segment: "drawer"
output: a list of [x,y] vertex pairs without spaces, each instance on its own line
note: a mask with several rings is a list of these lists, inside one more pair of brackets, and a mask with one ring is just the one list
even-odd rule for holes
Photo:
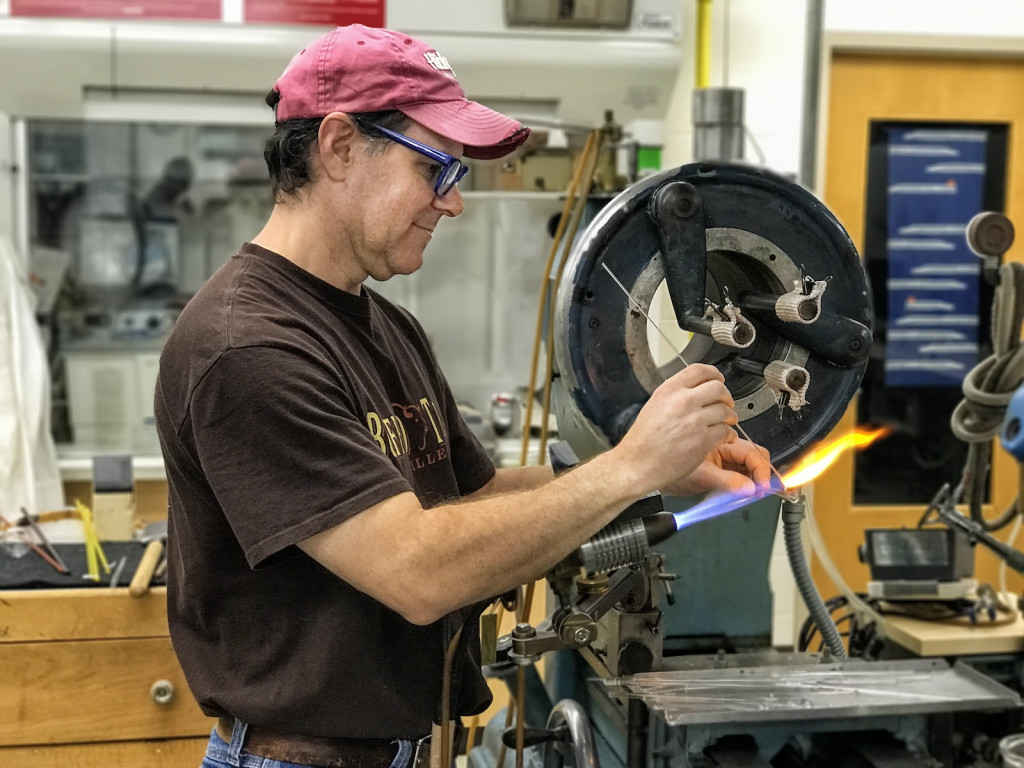
[[28,747],[0,748],[0,765],[21,768],[138,768],[142,766],[159,766],[163,768],[197,768],[201,764],[208,738],[196,739],[178,739],[162,741],[126,742],[99,744],[77,744],[48,747]]
[[[6,746],[169,738],[208,735],[215,721],[204,716],[188,689],[168,637],[106,640],[0,643],[0,675],[5,693],[0,699],[0,745]],[[167,703],[157,703],[150,689],[161,680],[173,685],[173,696]],[[21,765],[2,760],[0,765]]]
[[156,587],[140,598],[132,598],[126,588],[39,589],[35,590],[0,590],[0,643],[32,641],[167,636],[166,587]]

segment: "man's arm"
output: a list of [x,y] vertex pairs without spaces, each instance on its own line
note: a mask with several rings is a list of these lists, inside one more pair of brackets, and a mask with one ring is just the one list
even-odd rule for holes
[[470,499],[479,499],[496,494],[526,491],[536,489],[549,482],[555,477],[550,465],[539,466],[508,468],[499,468],[489,482],[484,486],[465,498]]
[[[732,400],[720,373],[711,366],[692,365],[657,388],[628,433],[616,447],[563,475],[545,482],[542,471],[504,471],[471,499],[424,510],[413,493],[399,494],[369,508],[333,528],[300,542],[299,546],[336,575],[418,624],[430,624],[454,609],[502,593],[521,584],[535,581],[634,501],[660,488],[676,487],[699,468],[714,450],[729,450],[733,464],[739,463],[758,482],[768,482],[767,458],[751,443],[737,443],[731,425],[737,422]],[[716,474],[714,482],[752,491],[754,484],[741,473]],[[531,489],[499,492],[507,487]]]

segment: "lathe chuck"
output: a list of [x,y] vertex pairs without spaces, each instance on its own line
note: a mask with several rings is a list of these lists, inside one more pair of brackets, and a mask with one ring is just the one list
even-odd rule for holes
[[[561,436],[577,445],[608,446],[617,443],[658,384],[690,362],[715,364],[724,375],[745,432],[755,441],[769,449],[776,467],[785,467],[834,428],[860,384],[870,354],[872,309],[867,279],[855,247],[839,222],[812,193],[777,173],[744,165],[699,163],[682,166],[639,181],[609,202],[583,232],[570,254],[555,301],[556,410]],[[647,317],[658,288],[665,283],[678,325],[693,334],[677,359],[658,365],[652,352]],[[617,278],[631,294],[632,301],[617,284]]]

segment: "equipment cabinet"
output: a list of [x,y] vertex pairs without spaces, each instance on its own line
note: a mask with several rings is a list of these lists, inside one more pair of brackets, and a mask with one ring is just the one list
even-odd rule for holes
[[171,646],[166,617],[166,588],[156,586],[142,598],[131,598],[127,588],[0,590],[0,678],[4,694],[0,695],[0,765],[24,768],[134,768],[155,763],[166,768],[198,768],[214,720],[203,715],[190,692]]

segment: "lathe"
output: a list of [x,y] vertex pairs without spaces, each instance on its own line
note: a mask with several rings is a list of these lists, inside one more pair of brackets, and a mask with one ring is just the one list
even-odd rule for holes
[[[834,429],[861,383],[872,348],[872,300],[860,256],[840,223],[814,195],[778,173],[737,163],[694,163],[641,180],[605,204],[574,244],[558,286],[552,315],[555,367],[552,397],[562,443],[552,445],[551,462],[559,472],[617,443],[657,384],[686,365],[700,361],[719,367],[735,400],[741,433],[772,452],[774,492],[759,500],[718,498],[703,500],[653,496],[638,502],[548,574],[551,614],[536,626],[522,622],[498,641],[499,661],[489,668],[494,676],[519,680],[525,725],[517,733],[498,718],[487,725],[482,744],[470,753],[470,766],[512,765],[514,746],[529,746],[519,760],[530,766],[931,766],[951,764],[952,718],[959,712],[1011,713],[1021,704],[1017,694],[968,666],[937,659],[874,661],[846,658],[844,643],[812,581],[800,533],[808,499],[789,471]],[[772,595],[767,573],[780,517],[796,584],[824,641],[818,653],[778,652],[771,647]],[[652,329],[665,336],[651,314],[657,291],[664,283],[678,328],[690,335],[665,363],[652,350]],[[550,653],[543,684],[532,664]]]

